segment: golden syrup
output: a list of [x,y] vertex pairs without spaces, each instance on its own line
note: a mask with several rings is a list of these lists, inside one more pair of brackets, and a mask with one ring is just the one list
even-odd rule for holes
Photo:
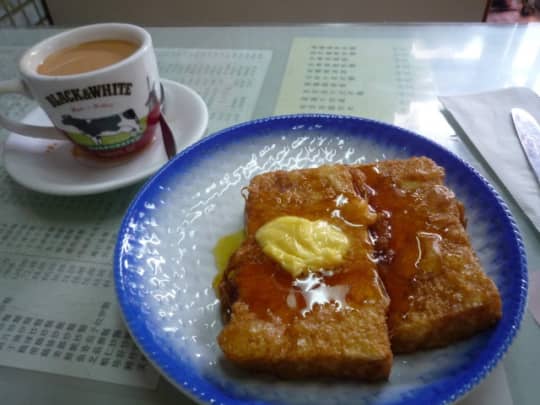
[[[294,319],[305,317],[319,308],[330,305],[337,310],[362,310],[366,305],[387,306],[387,296],[377,274],[376,261],[373,257],[374,248],[367,228],[377,220],[377,215],[364,197],[363,174],[355,178],[354,171],[345,167],[335,166],[316,169],[271,174],[250,184],[248,201],[246,207],[246,220],[247,238],[239,255],[234,255],[226,271],[230,272],[231,277],[227,277],[227,283],[221,283],[222,302],[226,308],[237,301],[247,304],[251,312],[261,319],[279,319],[286,324]],[[321,265],[321,272],[304,272],[295,278],[275,261],[265,254],[255,239],[256,232],[267,223],[282,216],[296,216],[311,221],[323,220],[339,228],[349,240],[350,245],[341,263],[327,266]]]
[[[391,327],[394,319],[406,319],[409,311],[416,301],[415,288],[416,281],[432,277],[441,271],[442,263],[442,248],[443,238],[438,232],[438,226],[429,220],[430,209],[442,214],[451,196],[446,188],[440,185],[416,179],[414,174],[408,173],[408,177],[397,179],[392,174],[383,174],[376,164],[361,168],[367,177],[366,182],[373,191],[369,202],[379,213],[379,219],[371,229],[373,233],[379,272],[390,298],[389,323]],[[425,194],[429,189],[431,197],[427,200]],[[434,194],[441,195],[435,199]]]
[[279,318],[286,323],[298,317],[305,317],[317,307],[331,304],[338,310],[358,310],[368,303],[382,303],[386,298],[386,293],[382,290],[376,271],[376,265],[372,257],[373,249],[366,227],[348,226],[342,222],[340,227],[350,237],[351,247],[342,264],[331,268],[294,277],[264,253],[253,237],[247,242],[245,257],[232,263],[234,276],[228,283],[226,302],[232,302],[238,299],[248,304],[250,309],[261,319]]
[[418,252],[418,256],[414,266],[418,270],[420,275],[434,275],[441,271],[442,262],[441,251],[442,236],[438,233],[424,232],[417,232],[416,237]]
[[245,239],[245,233],[243,229],[236,232],[221,237],[216,244],[213,250],[214,260],[218,271],[213,280],[212,285],[217,294],[218,288],[228,264],[230,258],[234,252],[238,249]]
[[422,230],[425,224],[423,218],[419,218],[404,211],[404,207],[414,207],[415,202],[413,197],[395,184],[392,178],[382,175],[380,170],[375,163],[374,165],[363,167],[363,171],[366,175],[366,182],[373,191],[370,197],[370,205],[379,212],[378,222],[372,227],[374,236],[376,255],[378,259],[378,269],[390,298],[390,314],[404,315],[409,311],[411,283],[414,277],[416,270],[415,264],[418,259],[418,247],[416,238],[410,236],[412,231],[414,236],[418,230]]
[[383,294],[376,282],[376,273],[358,268],[336,269],[319,273],[311,273],[299,278],[294,278],[277,264],[264,256],[263,252],[258,263],[250,263],[239,267],[235,272],[234,283],[236,296],[244,302],[248,303],[250,310],[256,314],[261,319],[270,319],[275,316],[287,323],[298,317],[304,317],[318,306],[333,304],[337,310],[346,309],[358,309],[368,302],[379,302]]

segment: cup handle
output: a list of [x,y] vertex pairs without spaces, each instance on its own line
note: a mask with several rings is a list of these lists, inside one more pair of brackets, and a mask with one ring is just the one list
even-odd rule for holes
[[[68,138],[63,133],[54,127],[50,126],[51,127],[40,126],[25,124],[12,120],[6,117],[0,112],[0,125],[8,130],[28,137],[46,139],[65,140]],[[24,82],[18,79],[11,79],[13,80],[1,81],[0,84],[0,94],[15,93],[21,94],[29,98],[32,98],[30,94],[25,87]]]

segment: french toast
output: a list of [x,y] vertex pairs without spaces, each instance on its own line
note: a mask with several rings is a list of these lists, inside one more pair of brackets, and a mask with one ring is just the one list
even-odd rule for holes
[[[386,317],[389,301],[380,279],[373,259],[374,247],[367,228],[376,221],[376,215],[369,207],[363,194],[365,177],[361,169],[339,165],[333,165],[310,169],[271,172],[254,177],[249,184],[245,213],[246,240],[231,258],[219,286],[219,293],[226,323],[218,337],[218,342],[226,357],[243,368],[271,373],[285,378],[330,377],[347,378],[368,381],[384,380],[389,376],[392,360]],[[312,220],[324,220],[341,230],[351,243],[342,263],[317,273],[309,273],[296,278],[283,269],[281,265],[264,253],[256,239],[257,231],[264,225],[282,216],[296,216]]]
[[[272,373],[285,378],[332,377],[372,381],[388,379],[393,353],[403,353],[444,346],[468,337],[495,324],[502,315],[501,300],[496,286],[483,271],[467,235],[464,207],[444,184],[445,171],[428,158],[412,158],[405,160],[384,161],[360,166],[334,165],[302,170],[269,172],[255,177],[249,184],[245,213],[245,241],[230,259],[219,286],[225,325],[217,340],[227,358],[243,368]],[[261,229],[276,219],[290,216],[315,221],[322,219],[341,229],[351,243],[342,263],[317,272],[295,276],[266,252],[257,236]]]
[[501,317],[501,300],[496,286],[483,271],[465,230],[466,223],[463,206],[455,197],[454,193],[444,185],[444,170],[428,158],[413,158],[405,160],[385,161],[357,167],[366,175],[365,183],[370,191],[369,203],[379,213],[377,221],[371,228],[374,235],[379,272],[390,298],[388,325],[393,353],[401,353],[443,346],[470,336],[495,324]]

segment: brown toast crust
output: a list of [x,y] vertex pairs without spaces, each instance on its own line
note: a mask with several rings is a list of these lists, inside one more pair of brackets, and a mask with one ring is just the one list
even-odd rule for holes
[[[384,318],[384,313],[377,309],[370,311],[338,310],[332,305],[318,306],[303,318],[299,318],[289,323],[284,322],[278,316],[265,321],[250,310],[248,304],[240,301],[233,304],[231,320],[219,335],[218,342],[229,360],[244,368],[256,371],[268,372],[284,378],[335,377],[375,381],[387,379],[391,368],[392,359],[388,340],[384,337],[385,329],[379,321]],[[371,327],[372,323],[379,324],[379,328]]]
[[[218,342],[226,357],[241,367],[271,373],[285,378],[328,377],[350,378],[371,381],[389,378],[392,359],[386,321],[388,300],[372,259],[373,247],[368,234],[368,226],[375,218],[359,191],[363,189],[363,175],[359,170],[339,165],[287,172],[281,171],[263,174],[252,179],[246,204],[246,240],[231,259],[219,289],[227,323],[218,337]],[[264,254],[254,238],[256,230],[268,221],[284,215],[294,215],[313,220],[323,219],[339,227],[349,238],[351,246],[343,264],[311,279],[311,288],[299,288],[292,276]],[[335,203],[339,197],[340,201],[338,210]]]
[[[218,290],[224,314],[225,325],[217,340],[227,358],[243,368],[270,373],[286,378],[332,377],[374,381],[388,379],[393,354],[445,346],[473,335],[495,324],[502,315],[501,300],[496,286],[483,271],[465,230],[466,222],[463,206],[444,184],[444,170],[428,158],[414,158],[356,166],[331,165],[313,169],[272,172],[257,176],[250,182],[246,204],[246,240],[231,258]],[[275,262],[264,254],[254,238],[256,230],[269,221],[282,215],[294,215],[313,220],[324,219],[341,228],[354,243],[344,263],[315,281],[325,288],[347,287],[345,297],[310,304],[309,294],[294,287],[294,279]]]
[[376,237],[376,248],[379,253],[378,269],[391,300],[388,321],[393,353],[399,353],[444,346],[472,335],[491,326],[499,320],[502,314],[500,297],[496,286],[483,271],[465,230],[464,208],[451,190],[444,186],[444,170],[428,158],[414,158],[400,161],[386,161],[360,167],[367,177],[366,184],[371,188],[370,203],[381,214],[372,229]]

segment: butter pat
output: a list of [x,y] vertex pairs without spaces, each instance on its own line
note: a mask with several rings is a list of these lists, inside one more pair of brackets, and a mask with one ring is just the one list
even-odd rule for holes
[[277,262],[295,278],[306,271],[313,272],[341,264],[349,248],[349,240],[340,228],[322,220],[312,221],[296,216],[283,216],[270,221],[256,231],[255,237],[263,252]]

